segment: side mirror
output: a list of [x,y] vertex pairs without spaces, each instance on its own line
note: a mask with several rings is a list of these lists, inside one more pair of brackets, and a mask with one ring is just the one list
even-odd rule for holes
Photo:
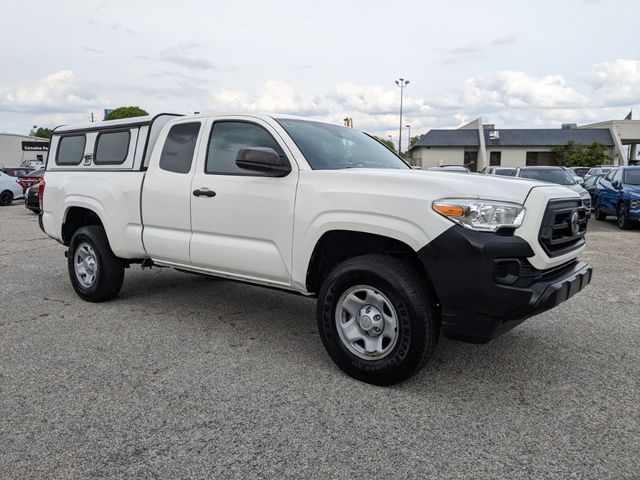
[[620,187],[620,182],[617,180],[613,180],[611,183],[612,187],[615,189],[619,189]]
[[243,169],[262,172],[275,177],[283,177],[287,175],[291,172],[291,167],[286,157],[281,157],[274,149],[266,147],[250,147],[252,148],[240,149],[236,157],[236,165]]

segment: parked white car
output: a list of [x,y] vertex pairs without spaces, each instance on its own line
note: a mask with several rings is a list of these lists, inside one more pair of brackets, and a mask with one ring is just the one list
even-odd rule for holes
[[511,329],[525,319],[556,306],[589,284],[592,268],[577,258],[585,247],[586,213],[578,193],[561,186],[528,180],[440,171],[415,171],[397,155],[366,134],[352,128],[285,116],[248,114],[145,117],[55,128],[41,192],[43,231],[68,247],[67,260],[70,280],[78,296],[94,303],[117,297],[127,267],[133,264],[172,268],[238,280],[317,298],[318,333],[333,361],[350,376],[379,385],[395,384],[419,371],[433,355],[440,335],[481,344]]
[[0,171],[0,206],[6,206],[11,204],[15,199],[24,198],[23,188],[16,177],[10,176]]

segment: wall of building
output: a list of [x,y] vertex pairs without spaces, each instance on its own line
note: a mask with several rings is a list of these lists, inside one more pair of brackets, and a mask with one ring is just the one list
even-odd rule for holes
[[498,147],[494,148],[488,148],[488,155],[490,158],[490,152],[501,152],[501,166],[508,167],[521,167],[526,165],[526,153],[529,151],[551,151],[551,148],[545,147],[528,147],[524,148],[520,147]]
[[582,126],[579,128],[609,128],[615,144],[611,151],[610,155],[615,165],[626,165],[628,161],[625,145],[632,145],[632,147],[637,153],[637,145],[640,144],[640,120],[612,120]]
[[23,135],[7,134],[0,134],[0,166],[9,167],[15,167],[20,166],[23,161],[37,161],[38,155],[42,156],[42,160],[46,160],[47,155],[47,151],[23,151],[22,146],[22,142],[29,141],[29,142],[38,141],[38,142],[49,141],[46,139],[36,138]]
[[[414,148],[412,152],[412,159],[414,165],[420,166],[424,169],[435,166],[446,165],[463,165],[464,161],[464,147],[452,147],[438,148],[440,147],[422,148]],[[421,163],[414,163],[420,161]]]

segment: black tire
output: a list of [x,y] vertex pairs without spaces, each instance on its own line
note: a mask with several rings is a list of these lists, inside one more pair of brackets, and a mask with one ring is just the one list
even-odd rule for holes
[[[71,240],[68,253],[68,271],[73,288],[81,299],[91,302],[100,302],[110,300],[117,296],[123,283],[124,275],[124,263],[114,255],[109,245],[103,226],[86,226],[77,230]],[[89,286],[83,285],[82,280],[78,278],[75,267],[76,251],[84,244],[89,245],[95,253],[96,274],[94,282]]]
[[631,229],[631,222],[628,216],[624,202],[618,203],[617,212],[617,223],[619,228],[623,230]]
[[606,220],[606,216],[608,216],[603,212],[602,211],[599,203],[597,203],[595,208],[595,212],[594,212],[596,220],[601,221],[602,221]]
[[13,200],[13,194],[11,191],[7,190],[0,193],[0,205],[3,206],[7,206],[12,204]]
[[[423,279],[407,263],[392,257],[381,255],[365,255],[347,260],[335,267],[324,282],[320,290],[317,303],[317,317],[319,334],[327,351],[333,360],[345,373],[361,381],[377,385],[391,385],[401,382],[421,370],[435,352],[439,338],[439,319],[435,307],[436,303]],[[366,285],[372,287],[388,298],[397,315],[397,340],[394,347],[382,358],[374,360],[363,359],[356,355],[346,346],[337,330],[336,311],[340,299],[343,294],[356,285]]]

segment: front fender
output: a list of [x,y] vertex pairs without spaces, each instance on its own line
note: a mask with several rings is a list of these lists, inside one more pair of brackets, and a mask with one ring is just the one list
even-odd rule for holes
[[[306,278],[312,255],[317,244],[326,233],[333,231],[348,231],[372,234],[387,237],[402,242],[416,251],[428,244],[432,238],[420,225],[404,218],[376,213],[339,210],[320,212],[308,225],[304,232],[300,232],[295,243],[292,282],[296,288],[306,291]],[[435,229],[433,233],[438,234],[450,227],[450,224],[435,219],[440,228]]]

